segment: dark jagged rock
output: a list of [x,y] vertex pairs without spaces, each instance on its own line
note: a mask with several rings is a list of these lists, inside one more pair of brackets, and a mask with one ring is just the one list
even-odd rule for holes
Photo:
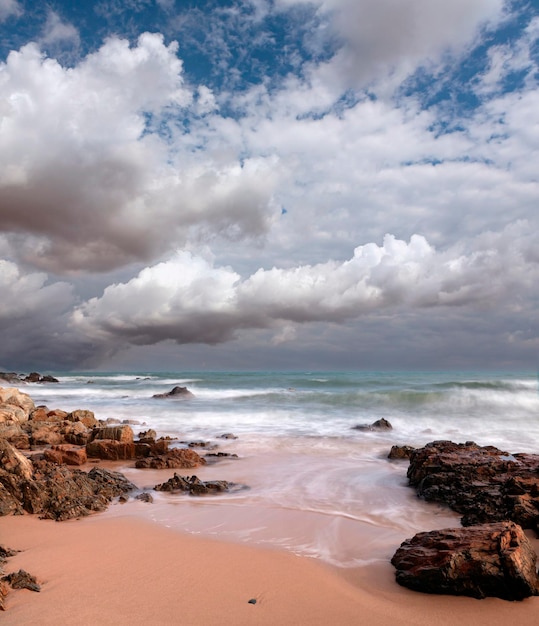
[[18,373],[13,372],[0,372],[0,379],[9,383],[14,383],[21,382],[22,380]]
[[204,457],[206,459],[210,462],[216,463],[215,462],[221,459],[230,458],[238,458],[238,455],[233,453],[221,452],[215,452],[211,453],[207,453]]
[[414,447],[406,445],[401,446],[397,445],[393,445],[388,455],[388,459],[409,459],[412,453],[415,449]]
[[136,499],[146,503],[153,503],[153,497],[150,493],[146,492],[142,492],[142,493],[136,495],[135,498]]
[[232,433],[225,433],[220,435],[219,434],[218,438],[223,439],[228,439],[233,440],[238,439],[238,437]]
[[121,474],[100,468],[93,468],[89,473],[79,470],[70,470],[64,465],[60,465],[36,458],[33,462],[27,459],[6,442],[0,439],[0,445],[4,451],[3,462],[0,467],[0,515],[31,513],[48,519],[63,520],[84,516],[94,512],[105,510],[112,498],[136,488]]
[[390,430],[393,428],[390,422],[384,418],[382,418],[377,420],[371,424],[357,425],[353,427],[354,430],[369,431],[377,431]]
[[166,468],[174,469],[175,468],[184,469],[197,467],[206,463],[205,459],[199,455],[192,449],[184,449],[176,448],[167,452],[166,454],[150,456],[136,461],[135,466],[139,468],[165,469]]
[[54,377],[50,375],[42,375],[36,372],[32,372],[22,379],[24,382],[39,383],[59,383],[59,380]]
[[520,527],[512,522],[500,522],[464,528],[438,530],[420,533],[402,543],[390,562],[396,567],[396,579],[398,583],[413,590],[428,593],[460,595],[482,598],[489,596],[510,600],[521,600],[527,597],[539,595],[539,581],[536,570],[536,555],[530,543]]
[[217,448],[218,446],[217,445],[207,441],[184,441],[180,442],[180,443],[188,445],[189,448],[203,448],[208,450],[212,450]]
[[226,481],[202,481],[196,476],[184,477],[174,473],[174,476],[164,483],[157,485],[153,488],[157,491],[170,492],[184,492],[193,495],[200,495],[216,493],[228,491],[233,484]]
[[194,394],[185,387],[180,386],[176,386],[170,391],[165,393],[155,394],[151,397],[156,398],[180,398],[185,399],[194,397]]
[[36,578],[24,570],[20,569],[19,571],[7,575],[2,578],[9,584],[12,589],[27,589],[38,593],[41,589],[39,584],[37,583]]
[[455,511],[463,515],[462,522],[463,526],[506,520],[512,520],[523,527],[538,530],[539,518],[539,455],[518,453],[510,454],[491,446],[480,447],[473,442],[458,444],[448,441],[436,441],[411,452],[410,463],[407,474],[410,484],[416,488],[418,495],[429,501],[444,502]]

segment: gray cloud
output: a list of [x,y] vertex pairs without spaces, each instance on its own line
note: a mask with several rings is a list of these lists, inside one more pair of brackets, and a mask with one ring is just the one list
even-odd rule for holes
[[243,281],[230,267],[214,267],[210,262],[186,253],[179,253],[170,260],[144,270],[135,278],[126,283],[109,286],[100,298],[93,298],[76,309],[73,318],[73,326],[95,341],[108,343],[152,344],[169,339],[181,344],[192,343],[214,344],[228,341],[243,330],[275,328],[277,344],[294,339],[293,325],[317,322],[340,323],[376,313],[401,309],[417,310],[426,308],[479,310],[483,307],[517,305],[520,291],[532,286],[539,277],[539,268],[528,223],[515,223],[500,233],[484,234],[465,248],[461,245],[439,253],[421,236],[413,236],[408,244],[387,235],[381,246],[372,243],[357,247],[352,258],[342,263],[332,262],[286,269],[260,270]]
[[[10,54],[2,69],[3,98],[0,104],[4,118],[0,133],[0,199],[1,227],[4,232],[31,235],[25,242],[19,237],[11,253],[40,268],[59,273],[79,270],[104,271],[138,260],[148,260],[194,236],[258,236],[266,230],[272,190],[271,160],[253,159],[240,164],[235,158],[214,159],[175,128],[171,115],[182,117],[182,111],[194,101],[192,91],[183,84],[181,61],[176,56],[177,44],[164,45],[160,35],[143,34],[134,48],[125,41],[112,39],[70,71],[53,60],[44,58],[34,43]],[[162,128],[169,123],[178,143],[172,146]],[[205,91],[204,106],[210,102],[210,94]]]

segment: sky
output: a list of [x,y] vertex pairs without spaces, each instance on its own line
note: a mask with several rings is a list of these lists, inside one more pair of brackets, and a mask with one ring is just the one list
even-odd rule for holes
[[539,4],[538,0],[101,0],[95,2],[0,0],[0,371],[252,369],[537,369],[539,348]]

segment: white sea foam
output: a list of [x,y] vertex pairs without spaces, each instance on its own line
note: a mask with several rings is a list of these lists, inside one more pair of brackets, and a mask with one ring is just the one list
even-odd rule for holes
[[[401,540],[419,530],[456,524],[459,517],[443,508],[423,503],[406,484],[406,462],[388,462],[387,455],[392,444],[422,445],[436,439],[473,440],[482,445],[495,445],[507,452],[539,452],[539,399],[536,376],[439,373],[225,373],[200,372],[172,374],[89,374],[61,377],[59,385],[27,385],[25,389],[37,403],[67,410],[82,408],[93,410],[100,419],[135,420],[182,441],[203,439],[219,445],[219,450],[238,454],[239,460],[228,460],[196,470],[201,479],[223,479],[249,485],[249,490],[197,501],[186,496],[155,495],[155,506],[145,508],[136,503],[137,511],[150,511],[158,522],[193,533],[212,534],[237,540],[278,545],[343,566],[385,557]],[[169,390],[174,385],[187,386],[195,395],[194,399],[154,399],[153,394]],[[389,431],[354,430],[355,425],[370,424],[383,416],[394,425]],[[218,436],[231,431],[239,438],[225,441]]]

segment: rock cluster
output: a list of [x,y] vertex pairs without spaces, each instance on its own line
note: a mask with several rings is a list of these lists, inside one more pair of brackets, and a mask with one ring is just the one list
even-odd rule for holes
[[8,558],[15,555],[17,551],[6,548],[0,545],[0,611],[5,610],[5,599],[11,589],[27,589],[38,592],[40,591],[40,587],[34,577],[24,570],[8,574],[4,574],[3,570],[3,566]]
[[60,381],[54,377],[50,375],[43,375],[36,372],[32,372],[28,375],[20,374],[13,372],[0,372],[0,379],[7,382],[11,384],[16,383],[16,384],[29,382],[36,383],[57,383]]
[[462,522],[464,526],[494,521],[511,520],[526,528],[538,530],[539,516],[539,455],[529,454],[511,454],[491,446],[482,447],[472,442],[459,444],[448,441],[436,441],[411,452],[407,475],[410,483],[425,500],[445,503],[456,512],[463,514]]
[[38,515],[42,518],[60,521],[85,516],[91,513],[105,510],[111,500],[136,488],[121,473],[94,467],[89,473],[79,470],[71,470],[65,466],[43,460],[31,461],[11,446],[7,441],[0,439],[0,515],[30,513]]
[[444,503],[463,516],[461,521],[465,528],[437,530],[418,534],[402,543],[391,561],[397,570],[397,582],[412,589],[432,593],[447,593],[477,597],[494,596],[509,600],[519,600],[532,595],[539,595],[539,581],[536,568],[536,554],[521,528],[539,530],[539,455],[527,454],[511,454],[491,446],[479,446],[473,442],[459,444],[448,441],[434,441],[419,449],[395,446],[389,458],[411,458],[407,474],[410,485],[415,487],[419,496],[427,500]]

